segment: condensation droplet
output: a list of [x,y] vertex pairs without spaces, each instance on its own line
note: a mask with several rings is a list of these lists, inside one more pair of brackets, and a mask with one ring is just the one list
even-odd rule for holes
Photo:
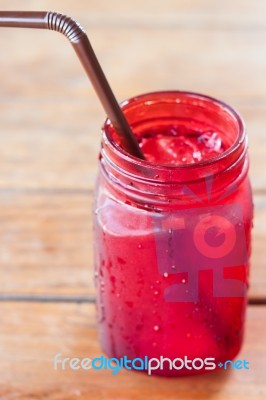
[[143,247],[142,246],[141,244],[138,244],[138,247],[139,249]]
[[156,325],[153,327],[154,331],[159,331],[159,327],[160,326]]
[[171,266],[172,269],[176,269],[176,266],[174,265]]
[[166,278],[169,276],[167,272],[166,272],[162,275]]
[[186,279],[182,279],[181,281],[184,285],[186,283]]
[[159,293],[159,291],[154,291],[154,295],[158,295]]

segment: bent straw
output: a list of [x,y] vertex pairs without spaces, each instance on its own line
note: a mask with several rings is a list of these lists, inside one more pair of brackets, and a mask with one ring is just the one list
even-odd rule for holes
[[132,132],[130,127],[114,95],[99,63],[87,36],[82,27],[75,21],[71,18],[55,12],[40,12],[0,11],[0,27],[9,27],[32,28],[53,30],[64,34],[69,39],[85,70],[101,102],[104,109],[121,141],[123,149],[130,153],[130,154],[139,158],[144,159],[144,155],[140,149],[136,139]]

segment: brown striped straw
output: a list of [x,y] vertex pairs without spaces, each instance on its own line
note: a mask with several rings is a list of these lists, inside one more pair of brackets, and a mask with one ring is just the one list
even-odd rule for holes
[[144,156],[119,105],[107,80],[86,34],[82,27],[70,17],[54,12],[9,11],[0,11],[0,27],[17,27],[26,28],[47,29],[56,31],[64,34],[69,39],[85,70],[94,88],[105,111],[120,139],[123,149],[132,155],[139,158],[144,159]]

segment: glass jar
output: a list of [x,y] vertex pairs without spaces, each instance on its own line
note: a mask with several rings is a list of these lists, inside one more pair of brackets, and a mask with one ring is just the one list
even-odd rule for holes
[[[189,92],[170,91],[144,94],[124,102],[122,108],[138,140],[147,132],[172,125],[185,127],[188,132],[191,126],[200,132],[210,129],[218,131],[228,148],[216,157],[192,164],[176,165],[162,165],[138,159],[124,152],[119,145],[118,139],[109,120],[104,123],[102,145],[99,160],[99,172],[96,187],[94,229],[95,273],[100,340],[103,350],[110,357],[134,359],[167,357],[169,361],[155,367],[153,373],[165,375],[184,375],[193,374],[216,368],[218,364],[234,358],[240,349],[243,337],[249,269],[250,239],[253,212],[252,195],[248,175],[247,138],[242,119],[231,107],[210,97]],[[210,357],[214,361],[213,368],[206,368]]]

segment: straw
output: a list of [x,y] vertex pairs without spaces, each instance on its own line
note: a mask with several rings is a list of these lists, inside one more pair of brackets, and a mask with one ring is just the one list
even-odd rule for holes
[[132,131],[114,95],[99,63],[87,36],[82,27],[75,21],[71,18],[55,12],[5,11],[0,11],[0,27],[8,27],[31,28],[54,30],[64,34],[68,38],[77,54],[93,86],[106,113],[121,141],[121,145],[125,151],[138,158],[144,159],[144,156]]

